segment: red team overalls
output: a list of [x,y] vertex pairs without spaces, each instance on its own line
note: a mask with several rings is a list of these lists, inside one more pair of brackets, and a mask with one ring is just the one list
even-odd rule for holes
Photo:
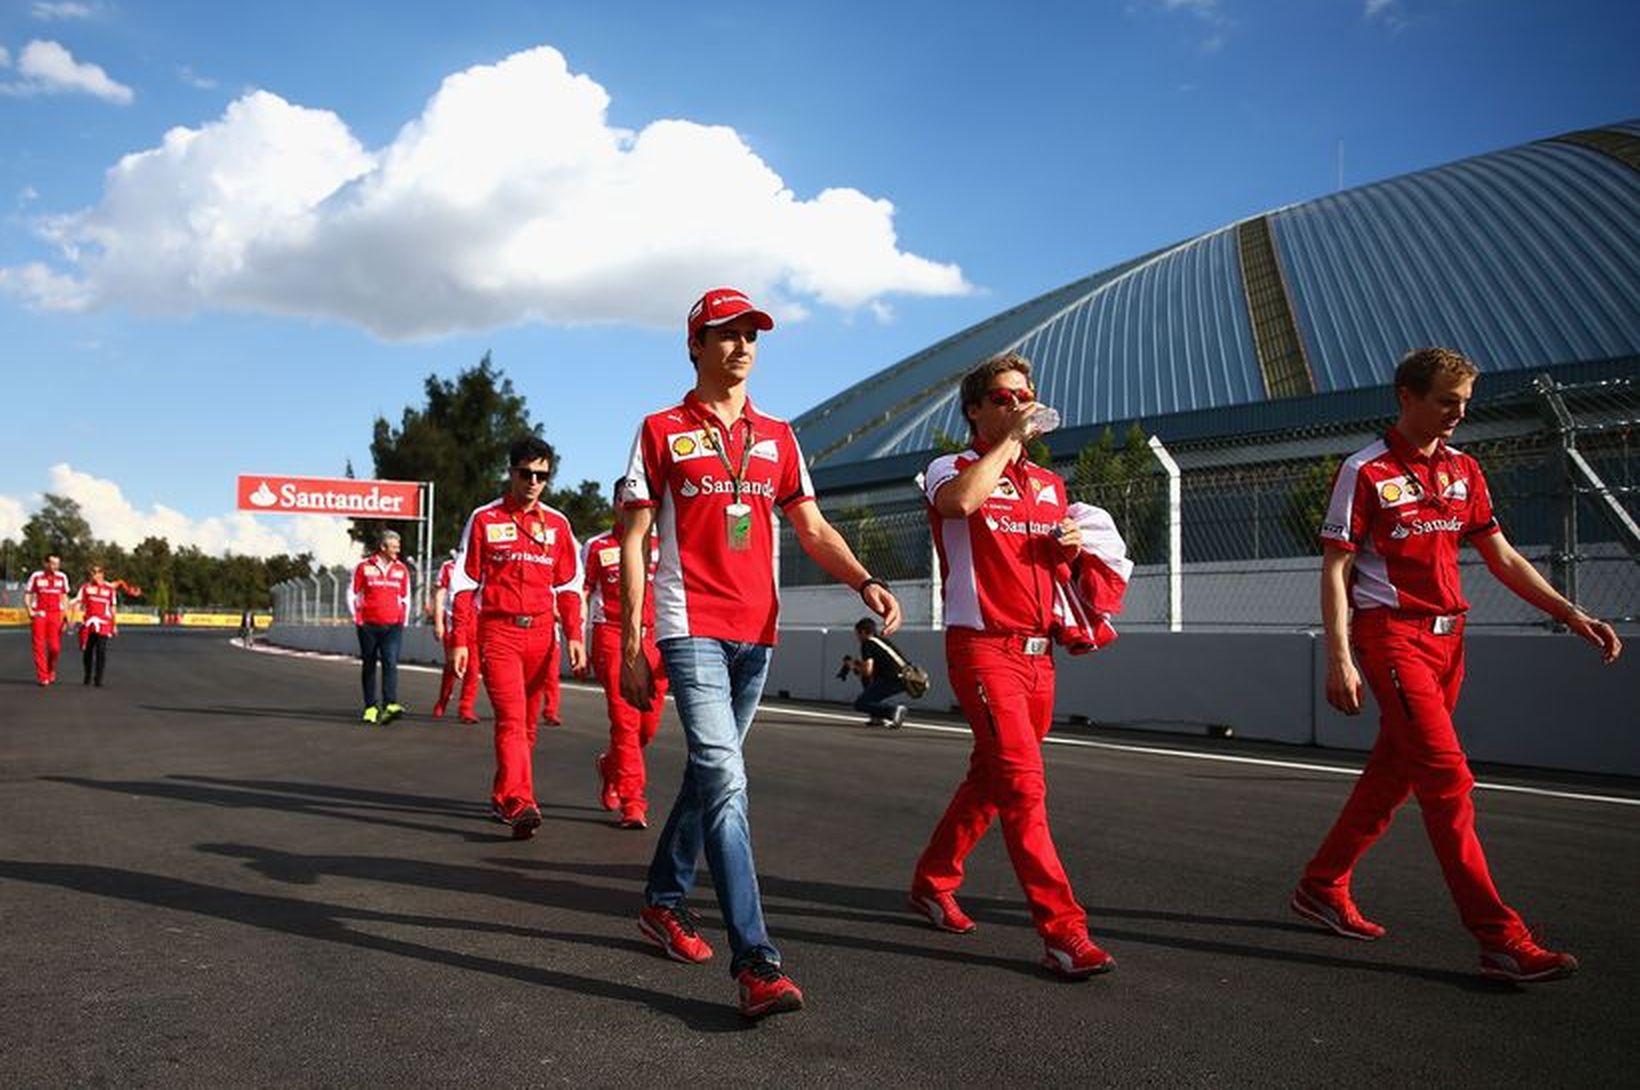
[[526,510],[506,496],[474,511],[462,533],[460,558],[451,580],[456,593],[454,611],[458,647],[476,648],[483,663],[484,683],[495,714],[496,769],[491,798],[497,813],[509,822],[525,809],[537,807],[533,784],[532,754],[546,690],[558,667],[557,622],[561,617],[567,633],[582,630],[579,553],[568,519],[555,509],[539,504]]
[[[454,594],[452,588],[452,578],[456,565],[455,560],[447,560],[441,565],[436,586],[446,592],[444,608],[444,633],[443,644],[445,659],[439,693],[434,712],[435,716],[443,714],[458,680],[452,664],[452,652],[456,644],[456,633],[454,621]],[[476,647],[471,647],[465,675],[460,681],[461,688],[458,705],[458,714],[463,722],[476,721],[476,700],[481,669],[481,661]]]
[[1465,926],[1487,947],[1503,946],[1526,932],[1520,918],[1498,896],[1474,827],[1473,778],[1452,721],[1464,673],[1463,621],[1468,605],[1459,586],[1458,550],[1462,539],[1498,533],[1486,483],[1475,459],[1443,444],[1424,457],[1392,428],[1385,437],[1354,454],[1340,469],[1320,536],[1327,545],[1355,552],[1349,593],[1354,612],[1350,638],[1361,671],[1380,709],[1380,732],[1368,761],[1336,823],[1305,870],[1306,882],[1347,894],[1354,865],[1387,828],[1395,810],[1410,793],[1417,796],[1428,836]]
[[31,574],[25,586],[25,593],[34,596],[34,605],[30,614],[31,640],[37,680],[40,685],[48,685],[56,680],[57,666],[61,652],[62,633],[65,621],[65,607],[70,595],[70,583],[65,573],[40,570]]
[[660,554],[656,535],[650,535],[643,622],[644,634],[643,649],[656,683],[650,710],[641,712],[620,694],[622,624],[620,578],[620,538],[613,529],[589,540],[583,550],[583,567],[588,594],[591,631],[590,654],[593,671],[604,690],[610,727],[610,748],[598,759],[607,802],[613,802],[625,818],[642,818],[646,811],[646,770],[642,750],[651,742],[660,722],[667,685],[663,662],[654,638],[654,598],[651,590]]
[[934,494],[981,455],[971,450],[935,459],[926,473],[925,490],[943,579],[947,661],[951,683],[975,737],[969,767],[916,866],[912,893],[954,893],[962,882],[965,858],[999,817],[1009,857],[1026,896],[1036,930],[1046,938],[1084,931],[1087,920],[1062,866],[1049,830],[1041,742],[1051,727],[1056,673],[1050,649],[1055,568],[1062,563],[1062,548],[1053,534],[1067,509],[1064,481],[1052,472],[1022,459],[1009,466],[984,504],[967,518],[944,518],[932,506]]

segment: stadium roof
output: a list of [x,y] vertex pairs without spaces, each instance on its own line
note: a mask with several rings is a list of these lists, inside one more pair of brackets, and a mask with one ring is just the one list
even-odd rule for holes
[[1467,353],[1487,372],[1534,371],[1640,355],[1640,119],[1564,135],[1329,195],[1244,220],[1076,281],[981,322],[858,383],[796,419],[799,438],[821,480],[866,482],[871,462],[889,467],[935,447],[937,435],[966,436],[954,380],[978,361],[1015,348],[1033,360],[1040,397],[1063,413],[1065,430],[1207,412],[1226,434],[1260,421],[1320,421],[1363,390],[1381,394],[1391,364],[1411,348],[1438,343]]

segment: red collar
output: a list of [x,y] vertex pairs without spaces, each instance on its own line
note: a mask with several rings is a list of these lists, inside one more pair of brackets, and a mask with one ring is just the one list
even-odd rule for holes
[[[684,395],[683,404],[685,410],[703,421],[714,422],[721,427],[723,422],[697,395],[693,388]],[[755,428],[762,419],[748,396],[743,405],[742,418],[750,423]]]
[[1385,433],[1386,444],[1395,456],[1404,460],[1424,462],[1432,464],[1447,457],[1447,449],[1444,439],[1437,439],[1436,446],[1429,455],[1425,455],[1417,448],[1395,427],[1391,426]]

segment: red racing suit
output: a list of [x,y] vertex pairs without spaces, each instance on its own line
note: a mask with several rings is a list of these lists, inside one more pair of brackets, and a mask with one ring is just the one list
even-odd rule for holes
[[1355,552],[1349,591],[1354,613],[1350,639],[1362,673],[1380,709],[1380,733],[1366,765],[1340,815],[1304,873],[1308,883],[1346,893],[1357,861],[1388,827],[1393,814],[1410,793],[1417,796],[1429,838],[1463,922],[1484,946],[1505,945],[1526,932],[1520,917],[1503,902],[1494,885],[1476,832],[1472,790],[1474,781],[1452,721],[1464,674],[1463,621],[1468,605],[1460,587],[1458,554],[1461,541],[1498,532],[1487,485],[1476,459],[1441,443],[1429,457],[1421,454],[1392,428],[1384,438],[1358,451],[1340,467],[1320,536],[1327,547]]
[[484,683],[495,714],[496,770],[492,786],[492,803],[506,820],[537,804],[533,784],[532,754],[547,686],[555,678],[558,660],[556,623],[561,617],[566,633],[579,633],[582,627],[580,554],[568,519],[558,510],[539,504],[526,508],[505,496],[472,512],[461,535],[461,548],[452,577],[456,647],[476,648],[484,666]]
[[[444,561],[440,568],[436,588],[445,592],[443,611],[443,633],[442,642],[445,658],[436,710],[441,711],[446,708],[458,680],[451,661],[456,638],[453,613],[454,599],[451,580],[457,562],[453,559]],[[481,668],[481,660],[476,648],[470,648],[465,676],[460,679],[461,688],[458,705],[458,714],[464,720],[476,719],[476,700]]]
[[653,532],[650,536],[643,623],[644,633],[643,649],[655,680],[654,699],[648,711],[639,711],[620,694],[620,672],[622,633],[620,574],[620,537],[613,529],[590,539],[584,547],[582,564],[588,595],[591,632],[590,653],[594,674],[604,691],[609,722],[610,745],[601,763],[605,783],[619,796],[623,809],[646,810],[646,769],[642,750],[650,743],[659,725],[667,686],[664,665],[654,638],[654,602],[652,586],[659,559],[658,537]]
[[32,648],[37,681],[41,685],[48,685],[55,681],[61,650],[61,639],[66,617],[66,605],[71,595],[69,579],[62,571],[39,570],[30,575],[25,586],[25,600],[29,610]]
[[985,502],[967,518],[945,518],[932,506],[936,492],[976,462],[985,448],[977,442],[972,450],[935,459],[925,474],[925,491],[943,579],[947,660],[951,684],[975,738],[969,768],[915,867],[913,893],[954,893],[963,880],[965,858],[999,817],[1008,854],[1026,897],[1036,929],[1045,938],[1086,931],[1086,913],[1076,899],[1049,831],[1041,742],[1051,727],[1055,682],[1050,633],[1054,623],[1055,573],[1066,561],[1054,532],[1068,508],[1063,479],[1023,458],[1008,467]]

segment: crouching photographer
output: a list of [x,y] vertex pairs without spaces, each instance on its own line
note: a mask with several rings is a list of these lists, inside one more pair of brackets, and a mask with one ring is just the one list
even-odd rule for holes
[[913,699],[920,698],[928,688],[929,678],[926,671],[911,664],[897,648],[878,632],[876,621],[867,617],[856,624],[855,631],[861,645],[859,658],[846,656],[838,677],[846,677],[849,672],[857,673],[861,679],[863,690],[852,706],[871,717],[868,725],[898,728],[903,724],[907,711],[905,703],[890,701],[891,697],[904,693]]

